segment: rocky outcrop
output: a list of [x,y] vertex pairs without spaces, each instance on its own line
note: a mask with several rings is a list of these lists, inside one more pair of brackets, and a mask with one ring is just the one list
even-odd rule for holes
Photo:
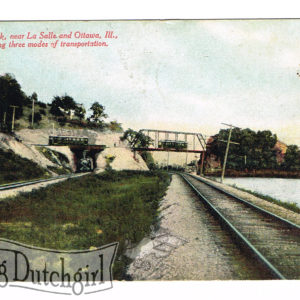
[[109,164],[111,168],[115,170],[149,170],[146,164],[140,155],[136,153],[135,157],[131,150],[128,148],[111,147],[113,148],[106,148],[103,152],[99,153],[96,159],[96,166],[95,172],[100,172],[104,171]]

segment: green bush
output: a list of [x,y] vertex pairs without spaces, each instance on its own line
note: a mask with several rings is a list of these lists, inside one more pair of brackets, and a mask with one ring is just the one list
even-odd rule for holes
[[157,165],[156,165],[152,155],[150,152],[144,151],[141,154],[141,156],[147,165],[150,170],[154,170],[157,169]]

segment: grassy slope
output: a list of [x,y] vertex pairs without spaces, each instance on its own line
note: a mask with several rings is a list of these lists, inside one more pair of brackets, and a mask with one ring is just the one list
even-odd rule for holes
[[[34,123],[34,129],[52,128],[53,123],[55,128],[59,128],[61,127],[59,123],[55,120],[53,115],[50,114],[50,106],[47,105],[46,108],[42,107],[38,104],[36,104],[35,107],[35,112],[39,112],[42,110],[44,110],[46,114],[42,115],[42,119],[39,123],[39,124]],[[24,106],[23,109],[23,115],[20,119],[16,120],[16,129],[19,130],[24,128],[28,128],[32,125],[31,124],[28,119],[31,114],[32,114],[32,110],[31,105],[29,106]],[[68,123],[63,127],[66,129],[73,129],[80,128],[80,127],[73,124],[68,124]]]
[[127,171],[117,172],[113,171],[99,175],[91,175],[76,179],[73,179],[60,183],[29,193],[23,194],[15,198],[14,201],[6,200],[0,205],[0,236],[32,245],[57,249],[88,249],[93,246],[97,247],[109,243],[119,241],[119,246],[117,258],[114,267],[114,278],[122,279],[126,265],[126,259],[122,254],[125,249],[126,240],[135,243],[140,241],[149,231],[150,226],[156,219],[159,201],[164,194],[169,183],[169,178],[167,174],[136,171]]
[[0,184],[25,180],[35,179],[43,177],[46,177],[48,171],[44,169],[37,164],[32,161],[22,157],[16,154],[11,151],[5,151],[2,149],[0,149]]

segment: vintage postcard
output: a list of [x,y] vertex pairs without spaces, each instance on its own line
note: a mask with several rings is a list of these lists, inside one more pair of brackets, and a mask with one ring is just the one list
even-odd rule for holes
[[63,295],[87,295],[110,289],[115,281],[129,281],[296,280],[300,279],[300,66],[300,20],[250,20],[239,20],[17,21],[0,21],[0,286],[10,288],[23,288]]

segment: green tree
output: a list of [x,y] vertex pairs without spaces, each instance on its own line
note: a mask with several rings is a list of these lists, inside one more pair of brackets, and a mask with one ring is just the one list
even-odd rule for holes
[[131,147],[132,145],[133,147],[136,136],[137,132],[129,128],[130,129],[127,129],[124,133],[122,137],[120,137],[121,142],[122,141],[126,141],[125,140],[128,142]]
[[80,120],[81,122],[85,117],[86,111],[83,105],[76,105],[75,112],[75,116],[77,116]]
[[36,92],[33,92],[31,96],[28,98],[32,101],[33,99],[36,103],[38,100],[38,96]]
[[50,111],[51,114],[55,116],[60,117],[64,116],[64,114],[60,108],[62,108],[62,106],[63,106],[61,97],[57,96],[55,96],[52,101]]
[[12,117],[12,108],[9,106],[14,105],[19,107],[15,111],[15,118],[18,119],[23,115],[23,106],[27,104],[28,100],[26,94],[22,90],[20,85],[12,74],[7,73],[0,77],[0,109],[1,127],[3,128],[8,126],[11,121]]
[[282,166],[284,169],[289,170],[300,170],[300,151],[297,145],[289,145],[287,148],[284,158],[284,162]]
[[[35,112],[34,115],[34,123],[39,124],[39,123],[42,119],[42,116],[40,112]],[[28,119],[31,124],[32,120],[32,115],[30,114],[28,118]]]
[[122,132],[123,131],[122,124],[117,122],[118,121],[111,121],[108,126],[111,131],[120,132]]
[[120,140],[123,141],[127,140],[130,146],[133,147],[147,147],[151,144],[153,140],[148,136],[147,136],[140,131],[138,132],[133,130],[129,128],[129,129],[126,130]]
[[[229,169],[242,170],[246,168],[249,169],[257,169],[278,168],[274,147],[277,141],[277,136],[268,130],[260,131],[256,132],[248,128],[244,129],[234,128],[232,131],[231,141],[239,143],[240,144],[230,144],[230,148],[227,161],[227,166]],[[213,154],[217,156],[223,165],[224,153],[225,155],[226,144],[229,134],[229,129],[225,130],[221,129],[218,134],[212,137],[212,141],[208,145],[208,155]]]
[[68,115],[70,115],[71,110],[75,110],[77,106],[77,105],[73,98],[67,95],[66,95],[62,97],[62,102],[63,106],[62,107],[67,114]]
[[91,107],[90,110],[94,111],[93,112],[90,118],[93,122],[99,123],[103,123],[103,120],[101,120],[108,117],[108,116],[105,112],[104,114],[105,107],[98,102],[94,102]]
[[61,117],[66,115],[70,116],[71,112],[71,110],[75,110],[77,106],[76,103],[73,98],[69,96],[67,94],[61,97],[57,96],[56,95],[53,99],[51,105],[50,113],[58,117]]

